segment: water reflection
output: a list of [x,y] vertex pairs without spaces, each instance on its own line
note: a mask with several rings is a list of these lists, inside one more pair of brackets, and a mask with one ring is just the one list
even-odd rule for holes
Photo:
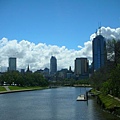
[[29,120],[80,120],[117,120],[119,119],[115,117],[110,114],[107,113],[102,111],[98,105],[96,103],[94,99],[89,99],[87,105],[87,102],[83,101],[76,101],[77,96],[81,93],[84,93],[86,90],[83,88],[65,87],[66,88],[62,87],[64,88],[50,89],[37,91],[23,92],[19,93],[15,93],[0,95],[0,118],[2,118],[4,120]]

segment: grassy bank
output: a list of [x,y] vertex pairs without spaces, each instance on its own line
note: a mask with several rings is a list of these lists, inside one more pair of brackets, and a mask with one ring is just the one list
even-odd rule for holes
[[100,99],[104,105],[105,109],[109,109],[107,110],[111,109],[116,108],[114,107],[120,108],[120,101],[119,101],[115,99],[113,99],[115,98],[108,95],[99,94],[99,97]]
[[100,91],[94,90],[96,89],[91,89],[90,92],[96,96],[100,94]]
[[0,92],[6,91],[6,89],[4,87],[0,86]]
[[41,90],[49,88],[47,87],[42,87],[38,86],[32,87],[26,87],[12,86],[8,86],[9,91],[8,91],[3,87],[5,86],[0,86],[0,94],[4,94],[8,93],[19,92],[28,91],[37,90]]
[[47,87],[42,87],[38,86],[32,87],[25,87],[13,86],[9,86],[9,88],[11,91],[16,90],[39,90],[49,88]]
[[111,113],[116,115],[120,117],[120,101],[115,99],[113,96],[107,95],[102,94],[100,91],[95,91],[97,90],[92,89],[90,92],[96,96],[97,96],[97,103],[105,110],[109,111]]
[[93,88],[90,92],[96,96],[98,96],[99,99],[103,105],[104,105],[105,109],[110,109],[116,107],[120,107],[120,101],[119,101],[115,99],[114,98],[114,97],[107,95],[102,94],[101,92],[94,89]]
[[120,101],[115,99],[115,98],[108,95],[99,94],[98,97],[97,101],[102,107],[104,109],[115,115],[118,115],[116,116],[120,117]]

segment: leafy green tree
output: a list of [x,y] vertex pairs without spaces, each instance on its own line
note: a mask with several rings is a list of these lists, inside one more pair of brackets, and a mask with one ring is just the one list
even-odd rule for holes
[[107,40],[106,48],[107,50],[107,59],[111,61],[115,61],[114,62],[116,66],[119,62],[120,64],[120,40],[117,40],[113,39],[111,40]]
[[109,78],[109,72],[110,70],[106,67],[108,66],[105,66],[99,69],[93,73],[90,79],[90,83],[95,89],[100,90],[102,86],[102,84],[108,80]]
[[120,64],[118,64],[115,69],[112,70],[111,75],[111,81],[112,87],[111,88],[112,90],[112,94],[117,97],[120,97]]
[[48,85],[48,81],[44,78],[42,74],[38,73],[32,73],[28,72],[24,74],[20,73],[17,71],[8,71],[10,72],[5,72],[4,74],[0,76],[0,81],[2,85],[4,82],[5,82],[10,85],[14,84],[13,83],[18,85],[19,86],[47,86]]
[[111,93],[112,84],[111,83],[111,79],[110,79],[105,82],[103,82],[102,87],[101,89],[102,93],[106,95]]
[[116,65],[120,64],[120,40],[118,40],[115,45],[115,63]]
[[107,59],[111,61],[114,61],[115,57],[115,45],[117,41],[114,39],[110,40],[107,40],[106,46],[107,54]]

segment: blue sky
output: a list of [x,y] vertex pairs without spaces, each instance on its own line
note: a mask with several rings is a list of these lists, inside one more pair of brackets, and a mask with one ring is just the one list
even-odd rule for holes
[[79,45],[83,47],[84,43],[90,39],[90,35],[94,33],[98,27],[100,22],[102,26],[114,28],[118,28],[120,25],[120,0],[0,0],[0,38],[1,40],[4,36],[10,40],[16,39],[19,41],[24,40],[22,39],[27,40],[36,44],[41,43],[45,43],[48,45],[66,46],[69,49],[79,49],[77,46]]

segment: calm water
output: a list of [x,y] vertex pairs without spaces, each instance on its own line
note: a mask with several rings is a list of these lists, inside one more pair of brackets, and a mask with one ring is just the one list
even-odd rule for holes
[[50,89],[42,90],[26,92],[15,93],[5,94],[1,94],[0,97],[0,120],[118,120],[118,118],[116,118],[108,113],[102,111],[96,103],[94,99],[90,99],[89,98],[88,103],[84,101],[76,101],[77,96],[81,93],[83,93],[85,92],[85,88],[83,88],[65,87],[66,88],[62,88]]

